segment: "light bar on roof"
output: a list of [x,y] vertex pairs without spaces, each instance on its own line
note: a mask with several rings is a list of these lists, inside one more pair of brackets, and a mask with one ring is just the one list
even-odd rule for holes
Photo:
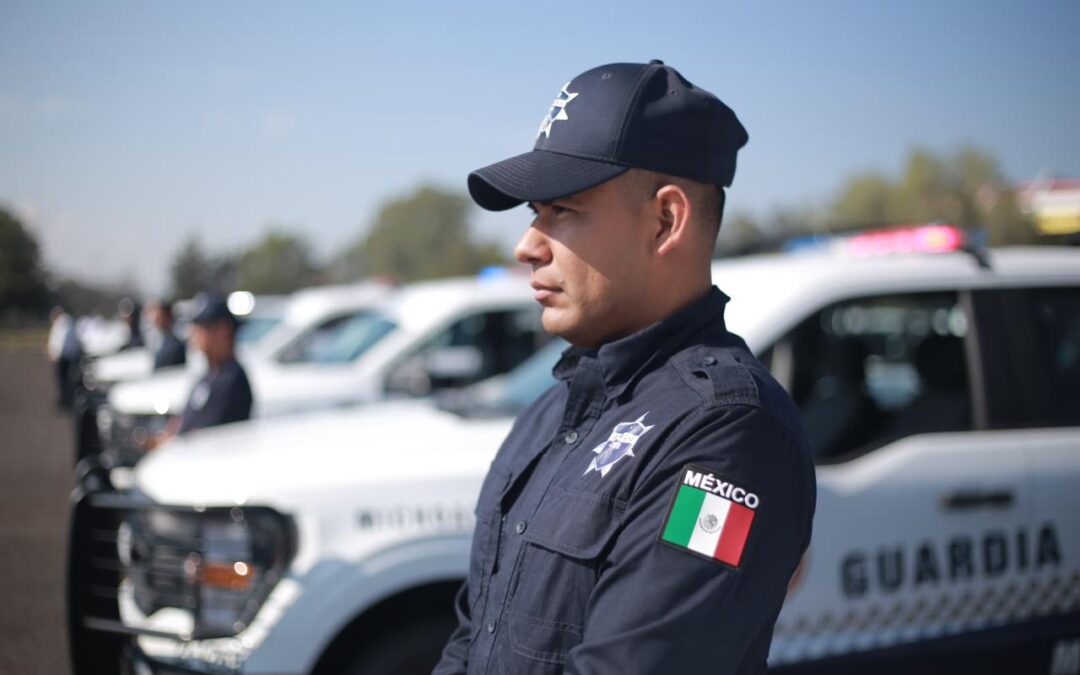
[[963,244],[964,237],[962,232],[954,226],[941,224],[932,224],[909,227],[895,228],[880,231],[861,233],[853,236],[845,242],[849,253],[856,256],[868,256],[898,253],[938,253],[958,250]]
[[815,235],[793,239],[785,244],[784,250],[791,252],[827,251],[832,254],[865,257],[904,253],[939,253],[959,250],[963,247],[966,239],[965,233],[955,226],[938,223],[884,228],[843,235]]

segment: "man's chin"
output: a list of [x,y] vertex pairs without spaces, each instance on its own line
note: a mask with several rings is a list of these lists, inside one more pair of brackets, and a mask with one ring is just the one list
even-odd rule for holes
[[588,348],[595,346],[595,337],[589,334],[580,321],[575,318],[571,313],[565,310],[548,307],[544,307],[541,317],[541,323],[543,328],[547,333],[560,338],[575,346]]
[[544,330],[550,334],[567,340],[572,342],[571,337],[575,332],[576,323],[568,315],[569,313],[563,309],[551,307],[544,307],[541,316],[541,323]]

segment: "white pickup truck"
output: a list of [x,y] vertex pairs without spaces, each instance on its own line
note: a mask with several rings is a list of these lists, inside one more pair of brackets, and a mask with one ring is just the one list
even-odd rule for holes
[[[511,370],[548,340],[539,324],[539,311],[525,275],[504,273],[417,283],[390,292],[380,301],[332,312],[329,305],[305,330],[278,341],[275,335],[266,336],[271,344],[243,362],[254,392],[253,417],[264,417],[346,405],[390,397],[420,397],[444,388],[464,386]],[[168,416],[180,414],[199,374],[188,369],[113,387],[97,419],[106,455],[124,458],[127,465],[138,455],[132,441],[163,428]]]
[[[1080,250],[1031,249],[863,256],[833,251],[763,256],[716,264],[713,280],[731,296],[727,320],[792,394],[803,416],[818,463],[819,499],[813,542],[793,580],[775,632],[769,663],[780,672],[1073,672],[1080,647],[1080,360]],[[451,597],[466,574],[476,490],[515,412],[552,382],[545,372],[555,354],[542,352],[490,392],[489,400],[453,412],[420,403],[401,402],[246,423],[190,435],[113,479],[131,489],[117,492],[88,484],[74,512],[71,599],[72,646],[77,675],[121,658],[142,673],[426,673],[452,625]]]
[[[155,432],[164,426],[165,419],[152,410],[160,398],[154,395],[161,389],[177,388],[186,392],[206,369],[205,359],[197,350],[189,349],[185,366],[162,369],[155,374],[152,368],[153,356],[148,348],[132,348],[119,353],[91,360],[83,367],[82,386],[75,405],[76,461],[107,449],[116,463],[131,463],[137,455],[131,443],[131,436]],[[285,299],[274,296],[256,296],[246,292],[235,292],[228,297],[229,307],[243,319],[238,335],[237,357],[244,364],[265,358],[283,345],[329,322],[364,311],[386,296],[391,289],[388,285],[376,282],[316,287],[299,291]],[[119,388],[151,413],[136,413],[126,416],[117,416],[107,402],[113,388]],[[175,311],[182,317],[190,313],[181,307]]]
[[[294,307],[305,302],[300,296],[290,299],[280,296],[256,296],[248,292],[238,291],[228,296],[228,304],[243,321],[237,335],[237,348],[242,358],[248,350],[254,349],[261,339],[285,323],[285,314],[290,306]],[[104,392],[116,383],[147,378],[153,375],[153,348],[158,339],[156,335],[147,335],[148,346],[131,348],[91,358],[84,364],[82,377],[84,386]],[[190,301],[181,301],[174,308],[177,334],[182,337],[186,335],[187,323],[187,312],[185,308]],[[201,356],[196,350],[188,348],[188,363],[197,366]],[[360,292],[368,292],[375,286],[366,283]]]

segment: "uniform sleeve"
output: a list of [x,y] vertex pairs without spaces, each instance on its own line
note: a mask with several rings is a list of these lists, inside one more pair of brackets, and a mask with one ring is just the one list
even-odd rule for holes
[[440,660],[432,675],[464,675],[467,671],[467,661],[472,631],[472,626],[468,602],[468,581],[466,581],[459,590],[454,603],[458,624],[444,649]]
[[[565,672],[586,675],[674,672],[734,673],[764,662],[773,627],[790,579],[808,542],[814,502],[813,470],[804,441],[765,411],[753,406],[734,405],[697,412],[676,429],[639,479],[625,512],[622,526],[600,568],[598,580],[588,602],[582,642],[569,652]],[[712,473],[727,485],[717,490],[743,503],[757,502],[743,540],[735,540],[739,555],[737,564],[722,562],[677,544],[660,540],[690,465]],[[687,522],[692,530],[700,519],[695,509]],[[717,532],[717,519],[704,525]],[[733,548],[722,556],[732,560]],[[712,480],[705,487],[718,489]]]

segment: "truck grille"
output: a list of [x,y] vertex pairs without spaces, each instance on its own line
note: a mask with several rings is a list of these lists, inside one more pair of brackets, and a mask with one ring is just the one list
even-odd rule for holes
[[[145,509],[130,514],[120,529],[121,537],[130,535],[130,543],[119,541],[119,547],[130,551],[126,572],[133,587],[135,602],[144,614],[151,614],[161,608],[172,607],[191,611],[212,619],[247,615],[245,610],[251,599],[246,593],[208,592],[199,578],[204,563],[203,552],[211,544],[217,555],[233,560],[250,560],[258,543],[252,542],[252,546],[224,543],[217,536],[232,525],[231,514],[222,513],[220,518],[203,514],[197,517],[166,510]],[[245,577],[246,585],[257,586],[268,580],[264,570],[253,568]]]
[[165,429],[168,420],[168,416],[152,414],[135,415],[118,413],[106,404],[99,407],[98,422],[102,451],[111,466],[134,466],[144,454],[142,444],[148,438]]
[[98,630],[149,635],[156,631],[119,622],[119,607],[127,597],[145,618],[163,608],[177,608],[191,614],[191,632],[170,637],[193,639],[230,636],[242,630],[253,618],[295,553],[295,527],[289,518],[266,507],[221,507],[201,508],[158,505],[138,493],[102,492],[85,496],[77,505],[77,522],[73,521],[71,561],[73,574],[79,577],[71,583],[74,606],[83,609],[82,615],[71,619]]

